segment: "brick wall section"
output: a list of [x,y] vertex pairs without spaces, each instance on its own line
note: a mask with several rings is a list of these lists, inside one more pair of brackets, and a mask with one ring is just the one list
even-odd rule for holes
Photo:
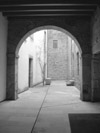
[[[87,82],[86,83],[84,79],[88,79],[87,78],[85,75],[85,72],[86,74],[88,70],[91,71],[91,64],[89,64],[87,68],[85,67],[84,69],[85,63],[85,57],[83,60],[83,57],[87,54],[91,56],[91,45],[90,23],[91,19],[88,17],[50,17],[37,17],[35,18],[29,19],[13,18],[9,18],[8,21],[8,38],[7,51],[7,55],[12,55],[7,58],[7,99],[16,99],[17,97],[17,90],[14,90],[18,88],[16,87],[15,86],[16,82],[15,75],[15,58],[12,57],[15,57],[15,53],[17,46],[19,42],[23,37],[23,36],[31,30],[38,27],[43,26],[51,25],[60,27],[70,32],[78,41],[82,50],[83,67],[83,76],[84,76],[83,81],[81,93],[81,99],[84,100],[90,100],[90,94],[88,93],[89,91],[85,94],[83,90],[89,90],[91,89],[91,84],[90,86],[91,80],[91,74]],[[87,97],[84,96],[86,95]]]
[[[60,80],[66,80],[68,76],[67,73],[67,63],[68,65],[67,56],[67,35],[66,35],[63,33],[59,31],[53,30],[48,30],[47,33],[47,62],[48,70],[47,68],[48,73],[47,71],[47,76],[51,78],[51,79]],[[53,48],[53,40],[56,40],[57,42],[57,48]]]
[[[73,80],[75,81],[75,85],[79,90],[81,87],[81,57],[80,52],[73,39],[67,35],[62,32],[55,30],[48,30],[47,33],[47,77],[52,79],[53,80],[67,80],[65,81]],[[53,40],[57,40],[58,44],[58,46],[57,48],[53,48]],[[79,56],[77,59],[77,54],[79,54]]]

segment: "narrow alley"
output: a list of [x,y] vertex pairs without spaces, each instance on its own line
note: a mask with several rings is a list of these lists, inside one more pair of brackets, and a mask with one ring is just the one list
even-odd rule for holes
[[[96,121],[95,129],[96,133],[100,132],[97,128],[98,124],[98,121],[100,125],[100,116],[98,113],[100,113],[100,103],[98,103],[84,102],[80,100],[80,93],[78,89],[73,86],[66,86],[66,85],[65,81],[52,81],[51,85],[49,86],[47,85],[43,86],[42,84],[30,89],[29,90],[19,94],[19,99],[15,101],[5,101],[0,103],[0,133],[70,133],[74,133],[73,130],[73,123],[71,128],[71,114],[82,114],[97,114],[99,117],[94,117],[96,118],[91,117],[92,122],[94,121],[94,124]],[[90,117],[87,117],[87,119],[90,119]],[[87,121],[87,123],[89,127],[89,123]],[[79,124],[77,121],[75,122]],[[80,126],[84,127],[83,125]],[[84,115],[83,116],[85,119]],[[82,118],[77,118],[80,119]]]

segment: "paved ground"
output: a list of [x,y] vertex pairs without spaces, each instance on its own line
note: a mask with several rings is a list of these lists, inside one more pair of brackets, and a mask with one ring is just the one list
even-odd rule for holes
[[7,101],[0,103],[0,133],[71,133],[70,125],[68,115],[70,113],[100,113],[100,103],[98,103],[82,102],[79,97],[79,90],[74,87],[66,86],[64,81],[51,82],[53,83],[49,86],[45,86],[43,87],[42,85],[32,88],[29,90],[19,95],[19,99],[15,101]]

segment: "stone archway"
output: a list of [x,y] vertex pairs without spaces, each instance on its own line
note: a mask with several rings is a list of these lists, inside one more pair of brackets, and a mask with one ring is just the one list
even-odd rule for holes
[[25,39],[31,35],[32,34],[39,31],[47,29],[45,30],[50,30],[48,29],[52,30],[56,30],[66,34],[67,35],[72,39],[73,39],[79,50],[80,54],[80,73],[79,77],[78,77],[80,81],[77,80],[76,85],[77,83],[76,87],[77,85],[81,91],[82,89],[82,59],[81,54],[82,56],[82,51],[80,46],[78,42],[74,36],[66,30],[64,30],[64,29],[57,26],[52,26],[48,25],[46,26],[42,26],[34,29],[30,31],[26,34],[25,35],[20,41],[17,46],[15,53],[16,56],[15,61],[16,62],[15,67],[15,75],[16,73],[15,78],[16,84],[15,85],[16,91],[18,88],[18,64],[19,54],[18,56],[19,50]]
[[16,50],[15,54],[17,55],[15,56],[18,56],[18,52],[22,44],[27,37],[36,32],[42,30],[48,29],[52,29],[60,31],[68,35],[74,40],[76,44],[79,49],[79,50],[82,55],[82,50],[78,41],[77,40],[71,33],[64,29],[60,27],[56,26],[47,25],[45,26],[41,26],[37,28],[33,29],[24,35],[23,37],[18,44]]
[[[23,40],[31,34],[39,30],[44,29],[49,29],[51,28],[59,30],[70,36],[76,43],[82,55],[83,64],[82,71],[83,75],[82,76],[82,84],[80,96],[82,100],[86,100],[87,101],[91,99],[91,89],[90,91],[91,85],[91,63],[91,47],[88,45],[82,45],[86,43],[87,43],[87,36],[90,37],[89,21],[87,20],[84,25],[86,26],[82,27],[82,25],[84,22],[84,20],[80,21],[77,22],[76,25],[71,25],[63,19],[61,20],[60,21],[59,17],[57,21],[54,17],[53,19],[46,20],[42,19],[44,21],[40,21],[36,19],[34,20],[27,20],[25,21],[21,19],[22,20],[9,20],[8,38],[7,57],[7,99],[12,100],[17,99],[17,85],[18,80],[17,77],[18,77],[17,73],[18,67],[17,69],[18,59],[18,52]],[[83,35],[80,34],[80,32],[83,32]],[[86,37],[85,39],[83,38]],[[70,21],[72,21],[71,19]],[[85,27],[85,31],[84,29]],[[14,33],[15,31],[15,35]],[[90,40],[89,38],[88,39]]]

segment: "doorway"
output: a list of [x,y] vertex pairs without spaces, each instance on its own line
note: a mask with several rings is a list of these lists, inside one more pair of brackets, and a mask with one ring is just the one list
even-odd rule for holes
[[29,58],[29,87],[32,87],[33,85],[33,59],[31,58]]

